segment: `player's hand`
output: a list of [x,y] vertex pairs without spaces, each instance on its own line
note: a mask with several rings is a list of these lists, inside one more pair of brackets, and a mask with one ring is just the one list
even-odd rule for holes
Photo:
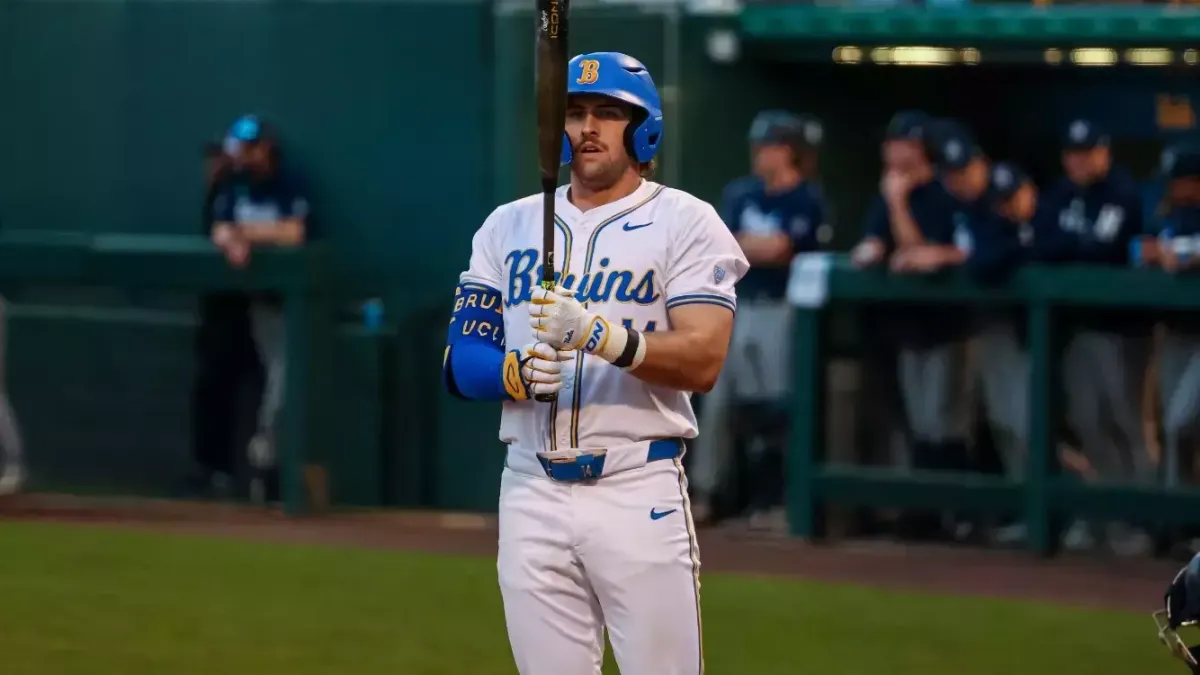
[[891,270],[895,272],[931,272],[936,271],[950,263],[941,247],[922,245],[905,248],[898,251],[893,255],[890,264]]
[[852,249],[850,257],[851,263],[857,268],[863,268],[873,266],[880,263],[883,259],[886,252],[885,248],[882,242],[873,238],[862,241]]
[[556,395],[563,387],[563,379],[566,369],[575,357],[574,351],[558,350],[545,343],[535,343],[515,351],[515,359],[518,365],[519,383],[509,381],[506,374],[505,387],[515,400],[525,400],[540,395]]
[[589,336],[589,327],[596,317],[587,311],[575,297],[574,292],[558,285],[552,291],[539,287],[532,292],[530,311],[530,323],[535,340],[546,343],[558,349],[577,350],[584,346]]
[[226,259],[232,267],[240,269],[248,265],[250,257],[250,247],[248,243],[239,239],[229,244],[223,248]]

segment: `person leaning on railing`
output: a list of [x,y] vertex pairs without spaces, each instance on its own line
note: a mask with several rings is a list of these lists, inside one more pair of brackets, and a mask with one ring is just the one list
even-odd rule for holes
[[[1200,319],[1194,310],[1163,312],[1162,319],[1166,333],[1160,349],[1159,382],[1162,411],[1164,481],[1173,487],[1185,477],[1180,471],[1181,458],[1187,457],[1190,462],[1195,456],[1200,433]],[[1173,144],[1164,154],[1161,172],[1166,181],[1165,190],[1154,219],[1147,226],[1148,235],[1137,238],[1132,244],[1131,257],[1136,265],[1157,267],[1172,273],[1191,271],[1200,266],[1200,143],[1192,141]]]
[[[299,247],[313,237],[308,222],[308,201],[294,174],[283,167],[279,142],[272,128],[254,116],[245,116],[235,122],[229,134],[237,141],[240,168],[214,203],[215,223],[211,238],[233,266],[241,268],[248,264],[253,250],[262,247]],[[266,380],[259,410],[257,430],[247,449],[254,475],[251,487],[252,499],[274,501],[278,491],[278,475],[276,463],[276,421],[283,402],[286,346],[281,297],[277,292],[253,295],[250,308],[252,334],[266,371]]]
[[[922,112],[897,113],[889,125],[884,150],[885,169],[879,194],[868,211],[864,240],[851,252],[851,261],[858,267],[871,267],[887,261],[892,274],[926,274],[961,263],[966,257],[958,244],[963,232],[959,203],[938,179],[929,151],[939,149],[933,135],[936,125]],[[973,332],[973,317],[959,309],[918,305],[877,309],[878,330],[899,344],[897,371],[905,413],[912,436],[910,468],[929,470],[966,470],[971,401],[966,394],[967,340]],[[902,524],[908,536],[946,536],[939,518],[931,514],[906,517]]]
[[[1150,483],[1155,477],[1142,430],[1141,413],[1149,351],[1150,321],[1125,311],[1076,309],[1061,312],[1069,340],[1062,359],[1067,421],[1079,439],[1082,452],[1100,480]],[[1063,179],[1041,193],[1031,253],[1038,262],[1127,266],[1131,241],[1143,231],[1141,193],[1129,172],[1113,163],[1109,135],[1089,120],[1076,119],[1067,126],[1062,153]],[[1079,519],[1067,530],[1063,545],[1070,550],[1092,549],[1102,536],[1118,552],[1133,554],[1146,550],[1152,542],[1143,530],[1112,522],[1103,532],[1090,523]]]

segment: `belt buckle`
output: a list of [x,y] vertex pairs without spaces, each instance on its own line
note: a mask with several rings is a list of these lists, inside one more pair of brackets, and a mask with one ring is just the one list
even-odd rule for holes
[[[573,482],[598,478],[603,468],[603,460],[607,450],[599,450],[583,453],[570,457],[557,457],[547,458],[546,472],[553,479],[568,482]],[[565,468],[574,466],[575,470],[571,474],[560,477],[556,475],[555,467]]]

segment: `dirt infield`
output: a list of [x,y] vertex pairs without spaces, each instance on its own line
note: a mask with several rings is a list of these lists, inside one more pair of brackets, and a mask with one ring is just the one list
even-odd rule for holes
[[[1024,598],[1067,604],[1149,612],[1158,606],[1163,590],[1179,563],[1146,559],[1070,558],[1038,560],[1025,553],[891,544],[806,544],[796,540],[715,529],[699,532],[704,571],[774,575],[941,593]],[[130,499],[101,499],[48,495],[24,495],[0,500],[0,520],[48,521],[235,537],[259,540],[488,556],[495,554],[496,532],[494,518],[480,515],[389,511],[344,513],[293,519],[275,511],[233,505]]]

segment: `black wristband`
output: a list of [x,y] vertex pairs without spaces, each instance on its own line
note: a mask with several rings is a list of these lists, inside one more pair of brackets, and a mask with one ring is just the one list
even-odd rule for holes
[[612,362],[615,367],[622,368],[627,368],[632,365],[642,338],[639,332],[630,328],[627,331],[628,335],[626,344],[621,354]]

